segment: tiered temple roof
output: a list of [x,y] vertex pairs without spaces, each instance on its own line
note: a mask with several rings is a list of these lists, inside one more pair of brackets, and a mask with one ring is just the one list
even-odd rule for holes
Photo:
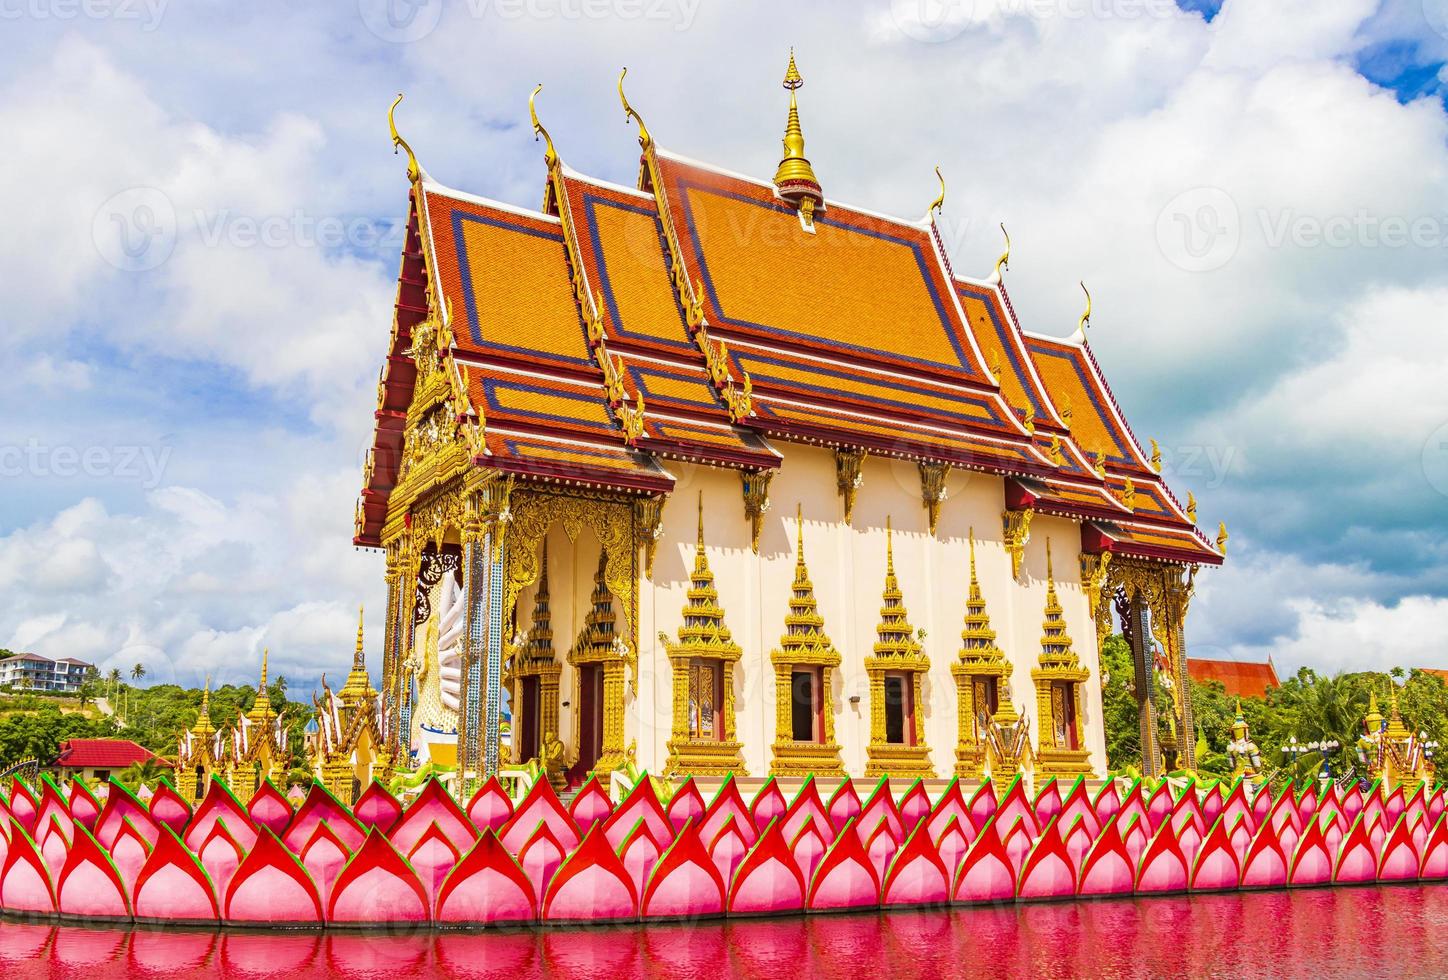
[[[1025,332],[999,276],[979,281],[953,275],[932,212],[916,221],[893,218],[824,198],[801,150],[784,184],[742,176],[662,150],[627,103],[639,131],[641,155],[637,190],[583,176],[565,166],[540,123],[535,128],[546,141],[543,207],[536,213],[443,187],[413,163],[410,216],[400,275],[392,349],[379,388],[377,436],[359,511],[357,544],[378,546],[389,494],[398,481],[402,434],[417,372],[411,345],[425,323],[440,322],[448,357],[467,398],[457,420],[481,427],[473,463],[520,476],[652,494],[672,490],[671,458],[755,471],[778,467],[777,439],[991,472],[1007,478],[1007,507],[1027,507],[1081,521],[1083,549],[1189,564],[1218,564],[1223,559],[1169,489],[1131,432],[1081,331],[1062,341]],[[793,102],[800,75],[793,67],[785,81]],[[799,162],[816,183],[804,188]]]

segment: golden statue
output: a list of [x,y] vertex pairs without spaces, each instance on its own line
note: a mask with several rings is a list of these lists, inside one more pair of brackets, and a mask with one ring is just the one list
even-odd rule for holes
[[418,701],[413,714],[414,725],[436,731],[446,732],[454,728],[454,717],[444,704],[442,695],[438,613],[434,610],[428,619],[425,627],[421,659],[414,653],[407,658],[404,667],[415,679],[418,687]]

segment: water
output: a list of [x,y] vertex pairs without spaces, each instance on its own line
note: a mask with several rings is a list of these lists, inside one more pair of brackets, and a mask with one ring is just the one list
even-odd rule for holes
[[307,978],[520,978],[536,976],[714,978],[732,976],[795,980],[818,976],[874,980],[899,977],[1223,977],[1322,978],[1388,976],[1399,978],[1448,976],[1448,887],[1408,885],[1285,891],[1089,902],[587,928],[417,934],[166,931],[0,923],[0,977],[6,980],[37,978],[179,977]]

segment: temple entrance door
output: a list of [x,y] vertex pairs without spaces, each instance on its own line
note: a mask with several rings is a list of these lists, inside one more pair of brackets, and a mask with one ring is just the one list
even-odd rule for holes
[[603,689],[603,664],[592,663],[581,665],[578,670],[579,693],[579,738],[578,771],[584,774],[593,768],[602,754],[604,732]]
[[519,744],[518,759],[523,762],[539,757],[540,745],[539,722],[541,707],[540,679],[536,676],[524,676],[521,685],[520,724],[518,732]]

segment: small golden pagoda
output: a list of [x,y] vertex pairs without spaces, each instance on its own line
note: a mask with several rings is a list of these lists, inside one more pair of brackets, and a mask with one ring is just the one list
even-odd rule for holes
[[554,787],[561,787],[564,781],[559,730],[559,686],[562,667],[555,656],[551,618],[547,545],[545,541],[539,583],[535,594],[531,625],[524,642],[516,652],[512,670],[512,682],[514,713],[513,747],[515,763],[523,764],[534,758],[540,759]]
[[1082,724],[1082,688],[1090,673],[1080,662],[1067,631],[1054,580],[1050,544],[1047,540],[1047,594],[1039,667],[1031,672],[1036,689],[1039,723],[1037,760],[1035,776],[1037,783],[1050,778],[1069,778],[1079,775],[1095,776],[1088,759]]
[[[970,579],[964,628],[961,633],[962,645],[957,662],[950,666],[957,685],[957,722],[958,732],[955,773],[964,779],[979,779],[984,773],[991,726],[998,722],[1012,727],[1017,719],[1007,688],[1013,668],[997,644],[978,578],[975,553],[975,542],[972,529],[969,538]],[[1016,759],[992,759],[991,772],[997,776],[1007,768],[1015,766]]]
[[726,624],[705,549],[702,491],[699,495],[697,537],[694,565],[677,643],[662,634],[660,640],[666,645],[673,672],[673,732],[669,743],[665,774],[682,773],[713,776],[746,775],[741,753],[741,743],[736,739],[733,670],[742,653]]
[[272,705],[268,688],[268,650],[264,649],[257,695],[251,709],[238,720],[233,736],[233,753],[227,775],[228,783],[238,801],[244,804],[250,801],[265,779],[279,785],[285,781],[290,761],[290,752],[281,718]]
[[[583,626],[568,654],[568,662],[575,668],[580,705],[575,715],[579,725],[579,737],[575,740],[580,762],[590,771],[609,772],[619,767],[625,761],[624,718],[625,671],[632,663],[633,655],[625,641],[618,635],[613,596],[606,584],[607,551],[600,554],[588,611]],[[594,671],[601,673],[601,703],[593,706],[594,717],[584,717],[586,699],[582,693]],[[601,730],[594,746],[582,730],[596,725]]]
[[[797,507],[797,556],[789,608],[779,647],[770,654],[776,685],[776,735],[770,772],[775,776],[845,775],[834,730],[834,712],[830,706],[834,671],[843,660],[825,632],[807,567],[804,548],[802,510]],[[808,690],[796,690],[797,684]],[[797,726],[796,711],[800,713]]]
[[884,775],[935,777],[925,738],[921,708],[923,703],[922,682],[929,669],[929,662],[908,619],[893,560],[893,529],[889,517],[886,524],[887,566],[881,614],[873,656],[865,658],[865,668],[869,679],[871,704],[871,737],[866,749],[867,759],[865,774],[869,778]]
[[377,692],[372,688],[365,661],[362,614],[359,610],[359,622],[352,669],[340,691],[335,693],[328,688],[324,676],[322,701],[314,700],[319,729],[314,748],[314,769],[328,790],[341,802],[352,805],[371,781],[389,778],[392,763],[386,752]]
[[209,714],[209,676],[205,683],[201,703],[196,721],[191,729],[183,735],[179,741],[175,774],[177,792],[188,801],[201,800],[205,795],[211,778],[223,762],[216,729]]
[[1357,755],[1373,778],[1381,780],[1384,789],[1388,790],[1397,785],[1416,783],[1429,777],[1432,771],[1421,742],[1405,724],[1400,713],[1396,686],[1392,686],[1390,693],[1390,708],[1386,720],[1380,711],[1375,691],[1370,691],[1369,709],[1363,723],[1364,734],[1357,743]]
[[792,48],[783,87],[790,92],[789,112],[783,142],[783,155],[773,180],[780,197],[792,203],[798,208],[802,223],[808,231],[813,228],[813,213],[824,203],[821,187],[809,161],[804,155],[805,142],[799,116],[796,93],[805,83],[795,64],[794,54]]

